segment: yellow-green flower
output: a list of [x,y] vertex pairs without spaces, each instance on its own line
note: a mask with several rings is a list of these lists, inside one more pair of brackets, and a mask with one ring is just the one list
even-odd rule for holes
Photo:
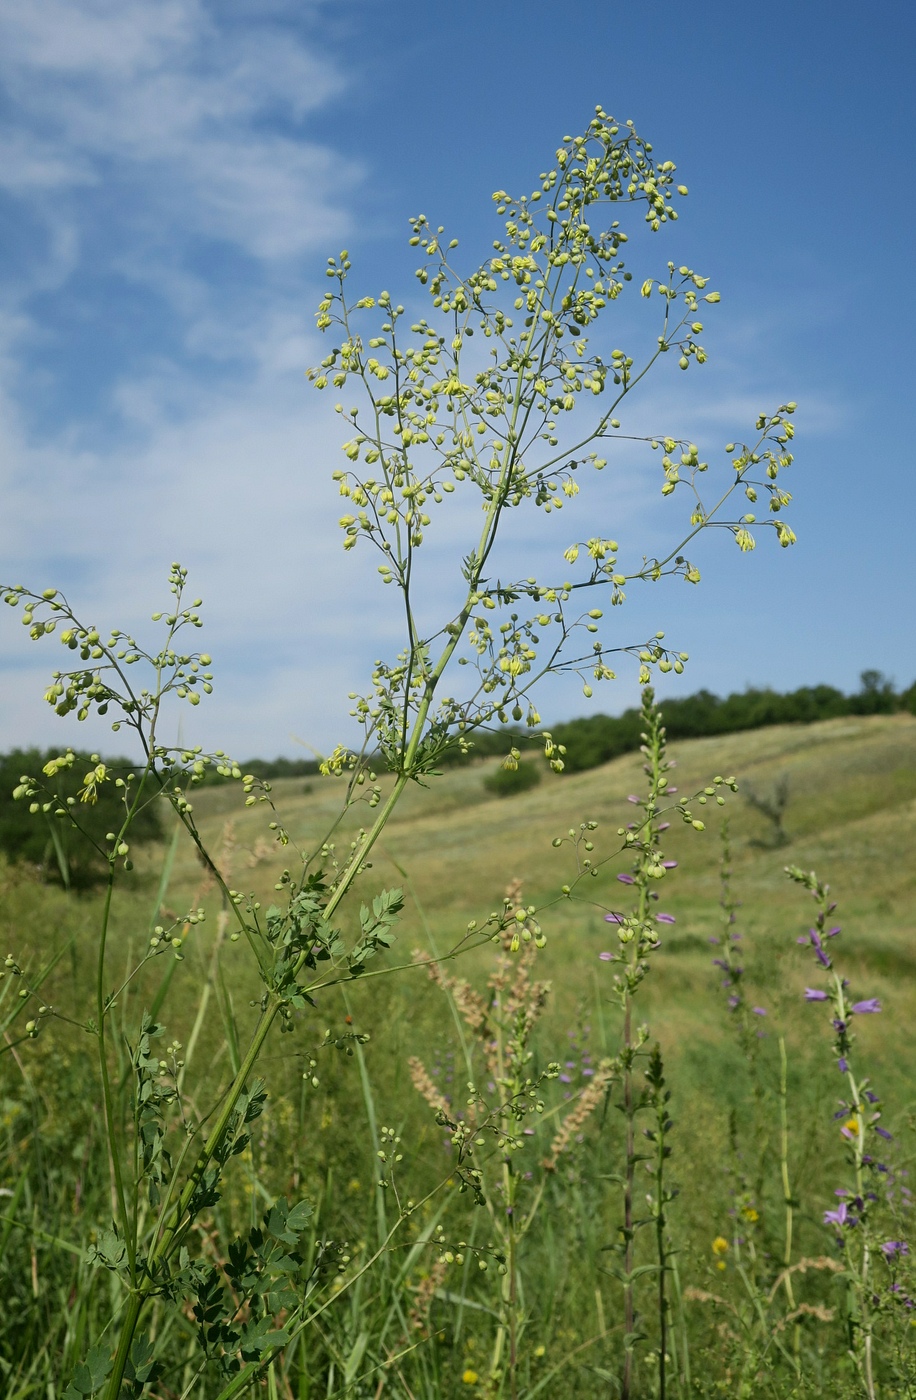
[[478,1373],[469,1368],[464,1371],[462,1378],[462,1382],[467,1385],[477,1385],[479,1378]]
[[730,1246],[728,1240],[720,1235],[715,1238],[712,1243],[712,1247],[713,1253],[717,1256],[722,1256],[728,1252]]

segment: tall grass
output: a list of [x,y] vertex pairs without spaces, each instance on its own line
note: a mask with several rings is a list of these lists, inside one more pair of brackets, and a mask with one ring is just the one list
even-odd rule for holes
[[[272,1109],[232,1164],[223,1196],[194,1231],[200,1254],[226,1281],[224,1240],[247,1236],[277,1199],[308,1199],[313,1210],[295,1248],[312,1283],[311,1310],[297,1315],[267,1383],[285,1395],[458,1395],[510,1392],[512,1370],[518,1394],[612,1395],[624,1382],[626,1312],[620,1252],[627,1132],[620,1079],[599,1097],[551,1163],[558,1128],[621,1050],[622,1017],[612,993],[601,939],[583,908],[574,945],[593,970],[571,989],[555,979],[570,955],[549,914],[537,916],[551,937],[541,953],[530,939],[513,955],[498,944],[460,976],[429,960],[439,949],[444,914],[418,893],[426,878],[415,865],[407,892],[421,963],[409,983],[354,986],[345,1000],[323,998],[312,1033],[302,1027],[268,1066],[275,1085]],[[646,1007],[669,1064],[633,1079],[633,1095],[646,1103],[634,1133],[635,1232],[634,1329],[629,1382],[636,1395],[672,1394],[868,1394],[855,1359],[858,1322],[844,1243],[823,1216],[836,1208],[851,1148],[837,1113],[842,1092],[830,1045],[834,1030],[801,995],[809,969],[794,941],[807,927],[804,904],[771,917],[742,897],[770,856],[749,844],[751,817],[732,812],[731,890],[720,927],[740,933],[742,1007],[730,1008],[721,967],[700,975],[704,954],[656,951],[652,975],[666,976],[666,960],[692,969],[680,993]],[[117,1282],[92,1253],[112,1210],[105,1145],[91,1098],[92,1059],[85,1031],[59,1022],[4,1056],[2,1205],[4,1385],[11,1396],[61,1393],[106,1329]],[[496,1143],[506,1126],[526,1143],[512,1154],[525,1227],[514,1256],[515,1302],[500,1271],[510,1237],[500,1210],[505,1154],[484,1152],[485,1206],[460,1190],[462,1165],[448,1126],[470,1111],[468,1083],[489,1094],[482,1057],[500,1053],[478,1012],[489,1007],[503,965],[542,1002],[527,1042],[532,1080],[554,1062],[543,1114],[494,1119],[484,1130]],[[873,1033],[865,1038],[882,1063],[870,1082],[895,1085],[881,1121],[895,1136],[882,1157],[874,1228],[876,1393],[909,1395],[913,1385],[906,1254],[884,1255],[882,1244],[908,1241],[906,1079]],[[186,1067],[226,1081],[257,987],[239,982],[236,948],[209,917],[189,932],[170,981]],[[14,869],[4,873],[4,911],[10,926],[52,930],[47,995],[88,983],[93,897],[67,896]],[[160,1300],[147,1328],[161,1372],[148,1388],[152,1395],[217,1395],[232,1383],[202,1368],[194,1318]],[[119,941],[152,924],[173,895],[151,860],[118,911]],[[238,816],[214,847],[232,880],[250,859]],[[182,905],[213,904],[188,865],[170,863]],[[413,1055],[448,1103],[440,1122],[410,1079]],[[8,975],[0,986],[7,1044],[27,1013],[14,1007],[18,979]],[[708,869],[708,907],[716,901],[713,828],[686,848]],[[854,933],[849,973],[890,986]],[[688,934],[674,883],[665,894],[678,923],[659,927],[672,943]],[[843,740],[853,775],[857,745],[870,742],[870,728]],[[510,1103],[516,1086],[503,1075],[491,1108]],[[880,1015],[862,1018],[862,1036],[896,1013],[892,1001]],[[130,1078],[117,1084],[124,1116],[133,1111]],[[531,903],[517,884],[507,892],[513,914]],[[681,854],[667,880],[686,881],[689,861]],[[625,772],[602,780],[621,794],[629,781]],[[149,969],[148,996],[161,986],[157,965]],[[269,883],[273,860],[249,868]],[[383,1128],[402,1140],[392,1153],[381,1138]],[[398,1211],[415,1200],[418,1207],[401,1223]],[[659,1110],[674,1124],[660,1133]]]

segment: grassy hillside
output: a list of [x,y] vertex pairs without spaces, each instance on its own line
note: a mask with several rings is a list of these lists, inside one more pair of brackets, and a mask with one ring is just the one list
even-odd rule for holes
[[[860,1050],[884,1099],[898,1170],[912,1161],[916,1044],[916,716],[896,713],[687,741],[672,746],[680,797],[725,773],[763,793],[788,780],[787,844],[774,850],[768,823],[739,796],[728,798],[734,889],[751,1002],[766,1011],[751,1059],[739,1049],[708,940],[719,932],[720,810],[710,803],[701,834],[673,819],[664,854],[678,863],[663,880],[658,908],[672,915],[637,1005],[664,1053],[675,1121],[671,1178],[681,1190],[670,1220],[686,1291],[676,1317],[694,1358],[694,1395],[738,1393],[735,1366],[760,1368],[741,1383],[743,1396],[859,1395],[847,1360],[833,1275],[799,1277],[796,1294],[812,1309],[800,1346],[807,1380],[790,1390],[779,1355],[749,1349],[721,1320],[746,1316],[747,1297],[736,1254],[719,1260],[711,1243],[734,1236],[736,1211],[753,1212],[760,1286],[771,1287],[783,1246],[777,1122],[780,1033],[787,1044],[788,1168],[796,1197],[794,1257],[822,1258],[832,1247],[821,1217],[844,1170],[844,1142],[834,1118],[838,1087],[826,1017],[801,999],[816,973],[796,938],[810,926],[811,903],[782,873],[790,861],[831,881],[844,934],[832,950],[859,997],[881,997],[884,1014],[855,1018]],[[565,1062],[573,1079],[619,1045],[619,1014],[610,997],[610,969],[598,957],[615,936],[603,915],[627,900],[617,832],[634,814],[626,796],[641,789],[641,760],[635,754],[573,776],[546,774],[537,788],[516,797],[492,797],[482,781],[498,759],[459,768],[406,795],[361,881],[365,897],[404,884],[408,901],[388,963],[410,963],[412,950],[454,947],[471,919],[484,920],[518,879],[549,940],[534,964],[552,988],[536,1040],[536,1063]],[[271,1086],[270,1111],[233,1169],[216,1215],[224,1235],[245,1227],[280,1193],[313,1200],[318,1228],[362,1258],[384,1227],[385,1208],[374,1185],[378,1124],[395,1124],[405,1140],[405,1191],[418,1195],[450,1169],[441,1130],[409,1080],[408,1057],[418,1056],[460,1105],[467,1033],[458,1014],[421,968],[320,993],[291,1036],[274,1038],[263,1061]],[[0,1328],[0,1369],[15,1400],[32,1400],[80,1359],[97,1300],[104,1317],[106,1278],[87,1266],[87,1245],[111,1212],[89,1035],[60,1020],[0,1059],[0,1187],[15,1194],[8,1221],[41,1221],[31,1246],[18,1225],[0,1223],[0,1277],[8,1302]],[[544,1178],[538,1217],[525,1242],[526,1394],[605,1395],[619,1362],[620,1296],[609,1253],[619,1209],[620,1116],[611,1109],[590,1119],[564,1170]],[[202,904],[208,915],[184,939],[183,960],[154,959],[117,1000],[113,1053],[128,1084],[126,1048],[165,976],[171,980],[166,1040],[180,1040],[186,1098],[196,1113],[214,1102],[254,1018],[259,992],[243,942],[233,943],[205,871],[187,843],[140,851],[136,869],[116,898],[109,968],[113,986],[159,922]],[[464,1272],[445,1285],[422,1253],[406,1275],[368,1274],[310,1340],[296,1396],[492,1396],[482,1382],[495,1337],[488,1277]],[[42,992],[61,1011],[82,1018],[91,993],[98,898],[38,885],[19,869],[0,869],[0,927],[6,946],[28,967],[62,956]],[[264,806],[246,809],[237,786],[204,787],[194,798],[197,821],[231,884],[268,904],[291,851],[276,846]],[[312,849],[333,822],[342,790],[335,779],[277,780],[272,793],[293,843]],[[342,1382],[346,1359],[399,1354],[420,1296],[427,1297],[432,1341],[392,1373],[387,1391],[370,1366],[364,1383]],[[215,1396],[219,1388],[195,1387],[188,1330],[168,1345],[175,1373],[157,1394]],[[601,868],[561,895],[575,874],[570,846],[551,844],[584,821],[597,821],[592,858]],[[353,1059],[320,1053],[314,1090],[302,1078],[314,1046],[352,1027],[372,1037]],[[452,1191],[440,1209],[450,1231],[482,1239],[494,1222]],[[483,991],[497,955],[488,945],[452,967]],[[584,1346],[588,1354],[549,1383],[547,1365]],[[649,1350],[642,1350],[637,1394],[654,1395]],[[359,808],[332,838],[343,854],[360,823]],[[11,978],[0,985],[0,1010],[15,996]]]
[[[788,948],[807,917],[807,907],[782,873],[787,862],[815,869],[832,883],[842,903],[846,951],[882,981],[881,990],[909,996],[910,988],[896,980],[916,968],[916,717],[905,713],[768,729],[673,745],[679,794],[691,793],[716,774],[733,774],[765,793],[786,776],[791,794],[784,822],[791,841],[783,848],[769,849],[769,824],[740,797],[729,797],[725,810],[732,832],[734,878],[751,937]],[[400,947],[424,942],[424,919],[443,948],[457,939],[471,918],[480,919],[497,906],[509,881],[520,879],[530,902],[553,901],[541,920],[550,940],[541,957],[560,1000],[580,995],[607,937],[601,915],[584,902],[556,899],[572,872],[568,845],[555,851],[551,841],[586,819],[598,821],[595,858],[618,849],[617,829],[634,815],[626,796],[641,789],[641,758],[633,754],[572,777],[548,773],[538,788],[515,797],[493,798],[484,788],[483,777],[499,760],[448,771],[428,789],[407,792],[364,879],[365,891],[410,882]],[[677,998],[684,978],[708,975],[707,937],[715,931],[718,916],[719,815],[710,805],[705,833],[696,834],[673,822],[667,853],[680,862],[664,889],[664,907],[677,917],[657,963],[656,996]],[[267,901],[284,862],[282,850],[265,846],[264,809],[244,809],[236,788],[202,790],[194,809],[212,847],[229,821],[239,849],[234,880]],[[333,779],[279,781],[274,786],[275,801],[293,840],[310,849],[336,815],[341,785]],[[177,906],[190,897],[201,872],[191,853],[183,851],[176,862],[169,899]],[[582,892],[604,907],[614,907],[622,893],[613,876],[628,866],[621,856]],[[342,850],[359,823],[356,818],[335,837]],[[246,865],[255,850],[262,857],[254,867]]]

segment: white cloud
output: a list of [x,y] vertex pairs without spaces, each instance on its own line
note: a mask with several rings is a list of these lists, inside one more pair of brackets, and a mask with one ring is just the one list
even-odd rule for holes
[[[10,115],[0,137],[11,154],[3,186],[22,211],[23,227],[44,226],[25,274],[6,284],[0,327],[0,481],[0,577],[63,586],[87,617],[147,634],[173,558],[190,566],[193,590],[205,599],[203,643],[216,659],[215,697],[183,717],[183,737],[245,754],[291,751],[293,734],[326,749],[346,730],[347,691],[363,686],[373,658],[398,649],[399,619],[394,592],[380,586],[369,550],[343,555],[330,468],[337,463],[340,428],[326,401],[308,393],[301,371],[319,355],[307,309],[317,299],[302,270],[302,253],[346,236],[357,169],[309,137],[309,116],[341,89],[341,75],[297,34],[258,17],[222,22],[220,9],[189,0],[48,0],[36,7],[0,0],[0,71]],[[679,503],[654,516],[659,484],[652,459],[633,448],[584,485],[581,502],[549,520],[528,511],[510,520],[495,573],[513,577],[544,564],[556,577],[565,545],[596,533],[619,537],[628,549],[659,549],[685,514]],[[53,389],[60,370],[45,352],[59,344],[53,292],[70,295],[103,323],[109,305],[95,286],[113,278],[142,288],[156,303],[156,314],[136,326],[126,362],[99,370],[100,409],[82,413],[69,402],[38,425],[24,397],[27,385]],[[769,403],[743,391],[740,344],[714,376],[664,376],[671,389],[651,392],[624,425],[629,431],[737,432]],[[0,609],[0,667],[3,671],[0,749],[25,741],[112,743],[105,730],[65,729],[41,703],[44,679],[59,662],[60,647],[27,645],[13,613]],[[477,536],[477,502],[458,504],[442,534],[431,531],[422,589],[423,609],[432,617],[451,595],[464,532]],[[637,641],[629,615],[613,621],[626,642]],[[213,248],[237,259],[226,275]]]
[[[358,176],[354,168],[327,149],[308,140],[300,124],[341,89],[343,80],[330,61],[313,54],[291,31],[257,23],[219,27],[213,13],[195,0],[175,0],[155,4],[75,0],[31,6],[0,0],[0,77],[13,111],[0,135],[7,153],[4,187],[32,200],[44,217],[81,223],[86,208],[73,200],[83,186],[103,184],[121,197],[104,211],[109,222],[127,221],[134,242],[171,245],[197,235],[226,242],[258,260],[289,259],[347,227],[340,197]],[[41,197],[52,189],[70,194],[69,202],[50,211]]]
[[[342,87],[341,75],[293,30],[265,21],[266,12],[229,17],[194,0],[62,0],[31,7],[0,0],[0,78],[8,101],[0,139],[7,156],[2,183],[29,232],[27,257],[3,289],[0,447],[2,576],[65,584],[83,609],[105,623],[140,628],[162,592],[169,561],[180,557],[193,567],[194,586],[207,596],[208,641],[245,700],[223,713],[219,691],[211,714],[230,723],[226,744],[250,727],[253,698],[284,748],[293,730],[328,740],[346,705],[328,703],[328,677],[357,679],[356,642],[345,626],[346,577],[362,577],[361,561],[342,561],[326,464],[330,449],[301,375],[315,353],[307,311],[315,299],[296,262],[304,250],[342,235],[348,226],[346,199],[359,172],[308,136],[307,118]],[[36,304],[39,290],[73,298],[103,322],[108,308],[96,284],[114,276],[145,287],[160,308],[134,330],[129,363],[101,368],[95,386],[115,432],[68,402],[38,425],[25,395],[39,387],[54,402],[57,369],[47,355],[61,343],[54,299]],[[59,659],[47,650],[27,649],[9,614],[3,625],[4,703],[0,746],[37,733],[49,740],[59,726],[39,706],[43,676]],[[202,249],[209,239],[248,260],[246,274],[226,277]],[[253,688],[250,670],[263,667],[263,684]]]

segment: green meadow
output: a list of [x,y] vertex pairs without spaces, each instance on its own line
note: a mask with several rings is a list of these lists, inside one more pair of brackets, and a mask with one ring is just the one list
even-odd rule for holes
[[[545,1089],[544,1121],[529,1133],[525,1237],[520,1242],[519,1361],[514,1394],[617,1395],[623,1322],[619,1262],[621,1116],[613,1083],[548,1170],[550,1141],[562,1116],[620,1044],[620,1015],[600,953],[614,945],[605,912],[626,906],[620,837],[644,780],[638,753],[572,777],[545,772],[530,792],[495,798],[483,785],[498,759],[452,769],[405,794],[358,883],[363,899],[400,886],[406,898],[395,941],[355,983],[318,990],[285,1036],[274,1032],[262,1062],[271,1097],[212,1209],[194,1227],[201,1258],[222,1238],[247,1231],[278,1196],[311,1202],[310,1259],[324,1260],[320,1312],[258,1383],[284,1396],[509,1395],[499,1357],[499,1173],[477,1206],[451,1170],[447,1136],[410,1075],[414,1056],[456,1112],[481,1069],[464,991],[440,983],[463,978],[486,1000],[501,948],[488,944],[463,953],[468,923],[500,910],[507,887],[536,911],[547,945],[518,953],[542,988],[530,1062],[564,1069]],[[916,970],[916,717],[904,712],[685,741],[671,748],[679,797],[697,792],[716,775],[737,777],[740,792],[703,808],[704,832],[674,819],[662,846],[673,866],[659,883],[660,942],[635,1007],[663,1058],[671,1118],[667,1226],[672,1248],[668,1394],[858,1395],[860,1384],[844,1330],[843,1280],[833,1233],[822,1221],[843,1171],[846,1143],[834,1116],[840,1091],[826,1009],[802,1000],[817,971],[798,941],[812,923],[811,900],[783,873],[790,862],[830,882],[842,933],[830,949],[858,998],[880,998],[882,1014],[856,1018],[856,1054],[879,1093],[895,1190],[887,1210],[899,1237],[907,1227],[906,1171],[913,1156]],[[0,982],[7,1051],[0,1060],[0,1270],[0,1366],[7,1397],[64,1396],[68,1381],[98,1320],[116,1308],[118,1283],[92,1250],[113,1215],[91,1036],[78,1023],[92,990],[98,897],[41,885],[22,867],[0,873],[2,944],[33,979],[50,966],[40,994],[58,1015],[25,1040],[15,977]],[[145,848],[116,894],[108,972],[114,989],[158,925],[202,907],[204,921],[184,927],[180,950],[149,959],[116,999],[112,1053],[125,1122],[131,1111],[130,1047],[142,1009],[156,1008],[166,981],[170,1018],[158,1046],[178,1040],[182,1092],[201,1121],[214,1110],[256,1017],[260,988],[189,840]],[[339,814],[341,779],[277,780],[271,792],[291,846],[277,845],[263,805],[246,808],[236,783],[205,787],[193,796],[196,822],[229,885],[269,905],[294,848],[314,849]],[[223,1382],[198,1367],[194,1308],[177,1311],[154,1299],[149,1334],[164,1359],[152,1395],[218,1396]],[[722,928],[720,822],[727,819],[746,1004],[744,1040],[711,960]],[[636,1289],[645,1337],[634,1353],[633,1394],[659,1393],[648,1229],[636,1241],[647,1271]],[[907,1316],[890,1313],[879,1369],[883,1394],[913,1394]],[[786,844],[740,794],[742,782],[763,795],[787,781]],[[786,1167],[793,1204],[794,1311],[782,1305]],[[591,821],[595,875],[578,874],[570,834]],[[346,855],[360,822],[359,807],[330,835],[327,864]],[[378,1186],[386,1127],[400,1139],[393,1180]],[[390,1241],[399,1201],[420,1203]],[[446,970],[438,986],[414,957]],[[403,963],[396,977],[372,974]]]

